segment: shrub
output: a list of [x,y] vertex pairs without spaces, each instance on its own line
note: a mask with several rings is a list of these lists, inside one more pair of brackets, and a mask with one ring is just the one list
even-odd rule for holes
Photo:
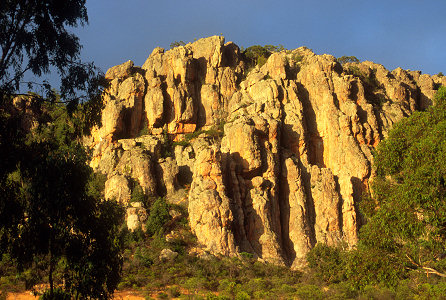
[[302,285],[297,288],[296,295],[297,295],[299,299],[313,300],[324,299],[324,294],[317,285]]
[[145,267],[150,267],[153,263],[153,261],[150,255],[149,250],[145,247],[137,247],[137,248],[134,254],[134,261],[139,264]]
[[434,97],[434,101],[436,105],[440,104],[441,103],[446,103],[446,87],[444,86],[440,86],[436,93]]
[[229,300],[232,299],[228,297],[223,295],[216,295],[210,292],[206,295],[206,300]]
[[297,53],[296,53],[292,55],[291,58],[293,61],[298,63],[303,61],[304,57],[304,56]]
[[135,181],[133,185],[133,189],[132,189],[130,202],[140,202],[145,204],[146,200],[145,202],[146,198],[144,192],[141,186],[138,182]]
[[55,289],[54,289],[52,297],[50,294],[50,291],[48,290],[44,292],[44,294],[39,297],[39,300],[70,300],[71,298],[71,296],[67,293],[62,290],[62,289],[57,288]]
[[218,290],[226,293],[233,296],[235,293],[237,287],[237,283],[233,280],[229,279],[223,279],[219,281],[219,285]]
[[342,65],[346,63],[358,63],[360,62],[359,59],[358,59],[354,56],[342,56],[337,59],[339,63],[343,64]]
[[161,292],[159,294],[158,292],[157,299],[169,299],[169,295],[165,293]]
[[324,244],[317,244],[307,255],[308,264],[310,268],[314,270],[316,275],[317,276],[327,283],[334,283],[342,281],[344,278],[343,269],[344,271],[344,262],[342,258],[343,253],[339,248],[333,247],[328,246]]
[[207,282],[206,278],[196,277],[192,277],[185,280],[187,281],[184,282],[184,286],[189,290],[193,291],[206,288],[207,284]]
[[161,146],[161,157],[163,158],[172,157],[174,156],[173,145],[172,141],[168,133],[167,128],[164,128],[162,134],[163,134],[163,138]]
[[181,294],[179,287],[175,285],[176,286],[171,286],[168,290],[167,292],[169,296],[170,300],[172,298],[176,298],[180,296]]
[[347,73],[348,73],[356,77],[363,78],[365,78],[366,77],[364,73],[359,69],[359,67],[354,65],[350,65],[347,69]]
[[186,44],[185,42],[181,40],[182,41],[175,41],[170,44],[170,47],[171,49],[177,47],[181,46],[185,46]]
[[165,225],[171,218],[169,211],[169,207],[164,198],[158,198],[152,205],[150,208],[150,212],[146,224],[146,229],[148,236],[152,236],[158,233],[162,233]]
[[251,298],[248,293],[247,293],[243,291],[238,291],[240,292],[237,292],[235,299],[238,300],[247,300],[251,299]]
[[[347,281],[344,281],[337,284],[330,284],[328,294],[330,295],[329,299],[337,299],[341,300],[346,299],[356,299],[358,296],[358,291],[353,287],[351,283]],[[402,298],[400,299],[404,299],[406,298]]]
[[258,45],[254,45],[247,48],[243,51],[243,53],[248,60],[249,64],[252,66],[258,65],[259,67],[263,66],[266,62],[269,56],[274,52],[276,52],[281,51],[285,49],[282,44],[278,46],[268,45],[263,46]]
[[345,276],[355,290],[363,290],[370,285],[377,285],[381,284],[387,287],[395,287],[401,279],[405,277],[406,273],[405,271],[406,267],[397,257],[393,257],[388,255],[384,252],[374,248],[366,248],[360,247],[359,249],[353,250],[348,253],[347,261],[345,265]]

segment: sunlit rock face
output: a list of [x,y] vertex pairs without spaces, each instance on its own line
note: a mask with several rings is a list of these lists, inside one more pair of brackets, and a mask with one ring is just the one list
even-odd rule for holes
[[332,55],[317,55],[305,47],[273,53],[263,66],[250,68],[239,48],[231,42],[225,43],[224,38],[215,36],[166,51],[161,48],[155,48],[141,68],[130,61],[110,69],[105,75],[110,84],[103,97],[102,126],[94,129],[86,142],[93,151],[92,167],[107,175],[106,196],[128,205],[128,222],[131,229],[140,228],[145,216],[140,210],[140,205],[132,202],[132,192],[138,184],[149,198],[165,196],[168,201],[188,205],[190,226],[202,248],[214,254],[233,255],[248,251],[262,261],[299,268],[305,265],[305,255],[317,243],[335,245],[342,242],[350,246],[357,242],[361,219],[357,206],[361,193],[366,190],[372,176],[372,151],[387,134],[393,124],[417,110],[424,110],[431,104],[436,87],[446,83],[446,78],[397,69],[391,72],[381,65],[370,62],[340,64]]

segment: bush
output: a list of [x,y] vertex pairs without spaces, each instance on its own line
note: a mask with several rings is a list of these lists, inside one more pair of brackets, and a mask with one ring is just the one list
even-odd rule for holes
[[223,295],[216,295],[210,292],[206,295],[206,300],[229,300],[232,299],[228,297]]
[[434,101],[436,105],[443,104],[441,103],[446,103],[446,87],[444,86],[440,86],[436,93],[434,97]]
[[313,300],[324,299],[324,294],[318,286],[314,285],[302,285],[297,288],[296,295],[297,295],[299,299]]
[[158,198],[152,205],[150,208],[150,212],[146,224],[146,231],[149,236],[152,236],[156,234],[162,234],[164,229],[164,225],[171,219],[169,212],[169,207],[164,198]]
[[181,40],[182,41],[175,41],[170,44],[170,47],[171,49],[177,47],[181,46],[185,46],[186,44],[185,42]]
[[304,56],[297,53],[296,53],[292,55],[291,58],[293,61],[298,63],[303,61],[304,57]]
[[181,294],[180,290],[178,286],[171,286],[168,290],[167,292],[169,296],[170,300],[172,298],[176,298],[180,296]]
[[240,292],[237,292],[235,299],[238,300],[247,300],[251,299],[251,298],[248,293],[247,293],[243,291],[238,291]]
[[346,63],[358,63],[360,62],[359,59],[358,59],[354,56],[342,56],[337,59],[339,63],[343,64],[342,65]]
[[185,280],[184,285],[187,289],[193,291],[206,288],[207,286],[207,282],[206,278],[194,277],[192,277]]
[[169,298],[168,294],[161,292],[159,294],[158,292],[157,299],[169,299]]
[[393,287],[397,286],[398,282],[406,276],[406,266],[396,257],[388,256],[386,253],[374,248],[365,248],[361,247],[358,249],[347,252],[348,256],[345,266],[345,276],[355,290],[362,291],[368,286],[372,285],[375,286],[380,284],[386,287]]
[[131,197],[130,202],[140,202],[144,204],[146,204],[146,198],[143,190],[141,186],[138,182],[134,182],[133,187],[131,194]]
[[148,126],[148,121],[146,117],[144,117],[141,127],[141,128],[137,136],[142,136],[150,134]]
[[44,294],[39,297],[39,300],[70,300],[71,298],[71,296],[67,293],[62,290],[62,289],[57,288],[55,289],[54,289],[52,297],[50,294],[50,291],[48,290],[44,292]]
[[339,248],[333,247],[328,246],[324,244],[317,244],[307,255],[308,263],[310,268],[314,270],[317,277],[321,278],[324,282],[329,283],[336,283],[341,281],[345,279],[345,275],[343,274],[344,266],[344,262],[341,256],[346,255]]
[[161,146],[161,156],[162,158],[173,157],[174,155],[173,143],[166,128],[164,128],[162,133],[163,135],[163,140]]
[[254,45],[249,47],[243,51],[243,53],[248,60],[249,64],[252,66],[258,65],[259,67],[263,66],[266,62],[269,56],[274,52],[276,52],[281,51],[285,49],[282,45],[277,46],[269,45],[262,46],[258,45]]
[[[359,294],[357,290],[353,287],[351,283],[347,281],[344,281],[337,284],[333,284],[329,286],[329,289],[328,294],[330,295],[329,299],[337,299],[341,300],[346,299],[355,299],[357,298]],[[400,298],[403,299],[405,298]]]

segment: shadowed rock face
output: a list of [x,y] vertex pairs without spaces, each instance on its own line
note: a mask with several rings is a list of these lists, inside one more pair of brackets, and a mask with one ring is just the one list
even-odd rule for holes
[[[360,219],[356,204],[373,174],[371,167],[372,151],[396,122],[416,111],[425,109],[430,105],[437,86],[446,83],[444,78],[398,69],[390,72],[381,65],[370,62],[339,64],[332,55],[317,55],[305,47],[272,54],[263,66],[248,70],[239,48],[231,42],[225,44],[223,37],[211,37],[167,51],[156,47],[142,67],[135,67],[131,61],[112,68],[105,74],[111,85],[104,95],[105,106],[102,116],[102,127],[96,128],[86,142],[93,150],[92,167],[108,176],[105,195],[125,203],[130,201],[131,190],[137,182],[149,197],[166,196],[169,201],[188,204],[190,226],[204,249],[216,254],[235,255],[241,252],[248,252],[265,261],[297,268],[304,266],[306,253],[318,242],[334,245],[342,241],[351,246],[357,242]],[[132,227],[136,228],[137,214],[133,213]],[[187,135],[195,132],[194,139]],[[172,144],[187,138],[183,143]]]

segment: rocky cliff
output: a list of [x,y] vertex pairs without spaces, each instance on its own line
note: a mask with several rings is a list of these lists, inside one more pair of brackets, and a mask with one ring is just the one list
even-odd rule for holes
[[137,67],[130,61],[110,69],[105,73],[110,85],[105,93],[101,127],[95,129],[86,142],[93,150],[92,167],[107,175],[106,198],[115,198],[127,205],[128,228],[135,229],[143,222],[146,212],[141,203],[132,201],[132,191],[138,184],[148,197],[164,196],[170,201],[187,205],[190,226],[202,247],[213,254],[236,255],[241,252],[248,252],[265,261],[297,268],[305,264],[305,254],[317,243],[336,244],[342,241],[350,245],[356,244],[361,218],[356,207],[362,191],[366,190],[372,174],[372,150],[385,137],[392,124],[418,110],[423,110],[431,104],[436,88],[446,82],[445,78],[399,69],[390,72],[381,65],[370,62],[340,64],[332,55],[317,55],[305,47],[272,53],[264,65],[252,67],[236,45],[231,42],[225,43],[223,37],[211,37],[166,51],[161,48],[154,49],[142,67]]

